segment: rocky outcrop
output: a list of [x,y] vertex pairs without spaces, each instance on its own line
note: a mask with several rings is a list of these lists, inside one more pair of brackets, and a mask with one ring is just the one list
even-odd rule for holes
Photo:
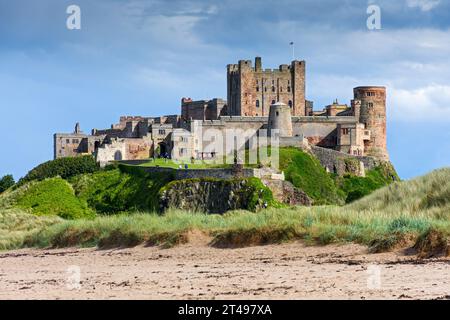
[[263,182],[272,192],[274,199],[282,203],[293,206],[312,206],[313,202],[306,193],[301,190],[297,188],[291,183],[289,181],[273,180],[263,180]]
[[250,178],[248,179],[232,179],[228,180],[222,179],[191,179],[175,181],[170,183],[160,191],[160,209],[163,212],[170,208],[175,208],[188,211],[197,212],[217,213],[221,214],[231,210],[241,209],[255,211],[268,206],[274,202],[272,192],[258,178]]

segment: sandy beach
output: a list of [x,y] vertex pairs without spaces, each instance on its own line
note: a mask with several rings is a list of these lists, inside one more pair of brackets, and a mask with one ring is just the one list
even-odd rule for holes
[[295,243],[233,249],[219,249],[208,246],[205,238],[188,244],[168,249],[141,246],[133,248],[106,250],[72,248],[52,250],[35,250],[28,249],[0,253],[0,299],[7,299],[380,299],[450,299],[450,258],[420,260],[402,250],[392,253],[368,254],[366,247],[351,244],[320,247]]

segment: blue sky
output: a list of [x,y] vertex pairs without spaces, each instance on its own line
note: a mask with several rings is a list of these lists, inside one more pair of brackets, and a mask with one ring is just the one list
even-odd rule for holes
[[[307,60],[307,96],[318,109],[338,98],[339,102],[350,103],[353,87],[360,85],[385,85],[388,89],[388,146],[392,161],[402,178],[410,178],[450,164],[450,1],[444,0],[353,0],[303,0],[232,0],[210,1],[200,0],[170,1],[70,0],[0,0],[0,133],[1,141],[0,176],[11,172],[17,179],[36,165],[53,157],[52,136],[54,132],[71,132],[76,122],[80,122],[83,129],[88,132],[93,128],[107,128],[122,115],[158,115],[179,113],[181,97],[203,98],[226,97],[226,64],[261,56],[264,67],[274,68],[283,63],[289,63],[292,57],[289,41],[296,42],[296,58]],[[66,25],[66,9],[71,3],[81,7],[82,30],[67,30]],[[382,30],[369,31],[366,26],[367,8],[371,3],[381,7]]]

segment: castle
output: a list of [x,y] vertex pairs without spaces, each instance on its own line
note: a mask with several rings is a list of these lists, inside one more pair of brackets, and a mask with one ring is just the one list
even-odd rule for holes
[[257,57],[253,66],[252,61],[244,60],[227,66],[227,101],[220,99],[194,101],[185,97],[181,101],[181,115],[171,115],[156,117],[124,116],[109,129],[99,130],[93,129],[90,135],[82,132],[78,123],[73,133],[58,133],[54,135],[54,158],[93,154],[102,165],[111,161],[147,159],[156,156],[170,154],[173,159],[213,159],[231,151],[226,147],[217,149],[211,146],[213,140],[217,146],[217,139],[226,139],[228,131],[245,132],[244,138],[240,133],[238,145],[247,144],[251,137],[258,137],[260,130],[278,131],[280,146],[298,146],[305,142],[312,146],[336,151],[344,155],[361,158],[368,157],[382,161],[389,161],[386,145],[386,88],[377,86],[365,86],[354,88],[354,97],[349,106],[345,104],[339,104],[337,100],[320,111],[313,111],[313,102],[306,100],[305,94],[306,80],[306,61],[294,61],[289,65],[280,65],[278,69],[263,69],[261,58]]

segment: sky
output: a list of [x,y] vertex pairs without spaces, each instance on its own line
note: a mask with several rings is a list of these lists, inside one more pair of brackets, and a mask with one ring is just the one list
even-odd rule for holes
[[[292,60],[291,42],[295,42],[295,58],[307,61],[307,99],[314,101],[315,109],[321,109],[335,99],[342,103],[350,103],[354,86],[381,85],[388,87],[388,149],[393,163],[402,179],[409,179],[450,164],[450,0],[325,0],[222,0],[218,1],[194,0],[130,0],[38,0],[0,0],[0,177],[11,172],[18,179],[35,166],[53,158],[53,132],[72,132],[77,121],[86,133],[93,128],[109,128],[122,115],[154,116],[180,113],[180,98],[206,99],[217,97],[226,98],[226,65],[241,60],[251,60],[261,55],[264,68],[275,68]],[[81,8],[81,30],[67,29],[67,6],[76,4]],[[368,30],[368,5],[377,5],[381,11],[381,30]]]

